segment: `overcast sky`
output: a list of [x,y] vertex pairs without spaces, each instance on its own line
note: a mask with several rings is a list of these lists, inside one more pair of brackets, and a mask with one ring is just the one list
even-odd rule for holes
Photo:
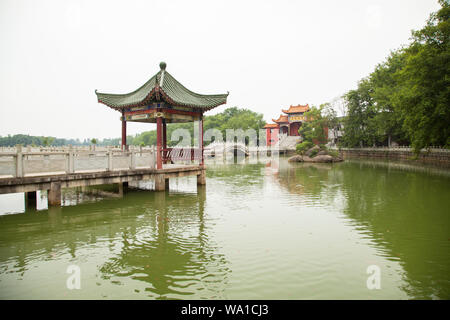
[[[121,132],[119,113],[97,102],[94,90],[110,93],[125,93],[135,90],[159,70],[159,61],[167,62],[167,71],[188,88],[201,94],[230,93],[227,105],[220,106],[206,114],[214,114],[232,106],[244,107],[263,114],[266,121],[277,118],[281,109],[293,104],[317,105],[331,100],[356,87],[358,80],[368,75],[392,50],[408,43],[412,29],[421,29],[430,13],[439,9],[438,0],[402,0],[242,1],[168,1],[80,1],[0,0],[0,135],[15,134],[48,135],[65,138],[119,137]],[[128,133],[133,134],[155,128],[152,124],[128,123]]]

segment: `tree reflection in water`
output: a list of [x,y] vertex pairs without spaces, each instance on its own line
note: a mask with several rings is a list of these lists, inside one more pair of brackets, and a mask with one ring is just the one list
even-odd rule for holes
[[[252,162],[229,165],[218,162],[210,165],[207,174],[208,186],[195,190],[195,181],[186,181],[187,185],[194,186],[189,192],[128,191],[122,199],[96,197],[67,193],[67,203],[75,205],[39,211],[27,208],[25,213],[0,216],[0,296],[6,298],[64,298],[67,265],[81,264],[84,290],[69,293],[74,298],[152,298],[161,299],[245,297],[257,284],[264,284],[254,292],[264,297],[288,297],[286,291],[298,290],[296,297],[311,297],[305,288],[313,288],[318,298],[339,297],[357,297],[366,295],[365,275],[347,287],[357,290],[349,292],[335,284],[334,266],[350,272],[342,275],[342,280],[349,284],[358,270],[365,271],[365,258],[373,258],[391,268],[391,287],[387,287],[378,297],[450,298],[450,250],[448,209],[450,205],[448,172],[392,163],[360,161],[331,164],[290,164],[281,156],[280,161]],[[305,287],[295,281],[307,273]],[[329,244],[337,244],[339,252],[331,251]],[[234,281],[229,281],[232,267]]]
[[[446,179],[430,179],[430,175],[440,175],[448,178],[448,171],[437,168],[427,168],[404,164],[381,161],[357,161],[337,164],[292,164],[282,161],[277,179],[280,186],[290,193],[299,195],[299,201],[309,199],[311,205],[333,206],[336,199],[343,197],[343,213],[354,227],[367,235],[377,247],[379,252],[388,259],[398,261],[404,270],[404,284],[402,288],[409,296],[420,299],[438,298],[443,299],[450,299],[450,244],[449,240],[450,230],[450,222],[448,216],[450,185]],[[441,250],[444,246],[448,250]]]

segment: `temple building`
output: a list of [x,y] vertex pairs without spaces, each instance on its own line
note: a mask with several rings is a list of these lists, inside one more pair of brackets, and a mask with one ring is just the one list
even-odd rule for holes
[[276,144],[280,139],[286,136],[300,137],[299,129],[304,121],[307,121],[305,113],[309,111],[310,109],[308,104],[304,105],[290,106],[288,110],[281,109],[284,114],[282,114],[276,119],[272,119],[273,124],[267,124],[263,127],[266,129],[266,142],[267,146],[271,146]]

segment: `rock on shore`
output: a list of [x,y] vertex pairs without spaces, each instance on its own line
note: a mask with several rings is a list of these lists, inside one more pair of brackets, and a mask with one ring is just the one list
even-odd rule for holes
[[303,157],[299,155],[297,155],[290,157],[288,160],[288,162],[304,162]]
[[[314,146],[307,151],[306,150],[305,155],[297,155],[293,156],[288,159],[288,162],[303,162],[322,163],[326,163],[339,162],[344,160],[340,157],[331,155],[326,151],[328,150],[321,150],[318,146]],[[311,157],[314,153],[315,155]]]

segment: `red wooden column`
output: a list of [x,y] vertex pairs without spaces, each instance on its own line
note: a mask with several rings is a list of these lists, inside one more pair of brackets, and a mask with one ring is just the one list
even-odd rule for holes
[[121,143],[123,152],[126,148],[126,121],[124,112],[122,112],[122,136]]
[[[162,146],[163,150],[167,149],[167,144],[166,127],[166,119],[163,119],[162,122],[163,126],[162,127]],[[163,151],[163,153],[168,153],[165,151]]]
[[201,153],[201,158],[200,163],[202,167],[204,164],[204,151],[203,134],[203,115],[200,116],[199,125],[199,146]]
[[162,117],[157,117],[157,161],[157,169],[162,169],[162,126],[163,128],[162,121]]
[[271,144],[271,130],[270,128],[266,128],[266,146],[270,146]]
[[279,136],[280,130],[281,129],[277,128],[272,132],[271,137],[273,141],[271,144],[272,145],[273,145],[277,144],[279,140]]
[[203,115],[201,115],[199,121],[199,139],[200,159],[201,172],[197,177],[197,185],[205,185],[206,183],[206,172],[204,165],[204,153],[203,132]]

